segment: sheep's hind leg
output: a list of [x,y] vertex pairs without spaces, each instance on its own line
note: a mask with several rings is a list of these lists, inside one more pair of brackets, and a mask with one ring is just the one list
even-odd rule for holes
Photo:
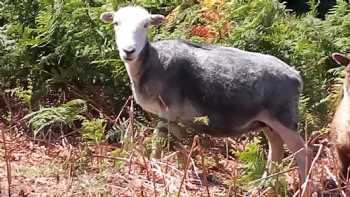
[[[273,129],[273,131],[277,133],[281,138],[291,152],[295,154],[296,163],[297,163],[299,170],[300,180],[301,184],[303,184],[309,172],[311,164],[313,154],[312,151],[297,132],[297,131],[287,127],[275,118],[274,117],[266,116],[266,113],[264,117],[264,122]],[[309,195],[311,191],[311,187],[307,185],[306,191],[304,187],[303,190],[305,192],[303,196],[307,196]]]
[[270,174],[274,173],[275,169],[274,168],[276,164],[280,163],[284,155],[283,152],[283,142],[281,138],[277,133],[273,132],[271,128],[267,127],[263,129],[264,134],[268,141],[269,150],[268,155],[268,159],[266,169],[267,170],[264,174],[263,177],[269,176],[267,175]]
[[287,146],[290,151],[295,154],[296,161],[299,168],[299,173],[301,177],[301,182],[305,181],[307,175],[309,171],[312,159],[312,153],[311,149],[307,146],[301,136],[295,131],[286,127],[279,122],[280,121],[273,120],[270,124],[274,131],[275,131],[279,134],[283,141]]

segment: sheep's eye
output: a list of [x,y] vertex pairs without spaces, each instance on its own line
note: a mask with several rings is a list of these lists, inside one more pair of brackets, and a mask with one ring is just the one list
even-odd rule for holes
[[144,26],[144,28],[147,28],[149,24],[150,23],[145,23]]

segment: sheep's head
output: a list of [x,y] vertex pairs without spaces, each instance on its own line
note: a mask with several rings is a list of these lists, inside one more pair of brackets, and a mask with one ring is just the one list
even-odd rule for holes
[[345,93],[350,94],[350,58],[342,54],[338,53],[333,53],[332,55],[332,59],[337,63],[340,65],[345,66],[346,66],[345,71],[346,71],[345,76],[344,85],[345,91],[346,89]]
[[124,7],[115,12],[107,12],[103,13],[100,17],[102,21],[112,23],[114,27],[116,38],[116,42],[119,52],[121,58],[125,61],[132,61],[136,60],[144,47],[147,41],[147,37],[148,29],[149,25],[159,25],[164,21],[164,16],[156,14],[151,14],[142,7],[138,7],[128,6],[129,7]]

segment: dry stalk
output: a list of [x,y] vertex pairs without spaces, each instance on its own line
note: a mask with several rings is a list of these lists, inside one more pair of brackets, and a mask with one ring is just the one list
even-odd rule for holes
[[[325,192],[330,192],[337,191],[341,191],[343,189],[347,189],[347,186],[342,186],[342,187],[330,189],[329,190],[325,190]],[[347,195],[346,195],[345,191],[343,194],[344,195],[349,196]]]
[[129,96],[126,102],[125,102],[118,115],[113,121],[115,123],[117,123],[121,116],[124,111],[124,109],[125,109],[127,105],[130,101],[132,98],[132,96]]
[[142,151],[141,151],[136,148],[135,147],[136,152],[137,150],[141,156],[143,163],[143,165],[146,171],[146,175],[148,180],[150,180],[150,179],[149,164],[148,166],[149,162],[148,161],[150,160],[146,160],[145,156],[144,155],[143,153],[142,155]]
[[72,175],[73,177],[74,164],[72,160],[75,160],[74,159],[74,158],[72,159],[72,150],[71,145],[67,146],[69,147],[69,155],[67,159],[69,163],[68,176],[68,184],[66,188],[66,192],[67,191],[71,188],[73,180]]
[[132,153],[134,153],[133,151],[130,155],[129,160],[129,165],[128,174],[131,174],[131,170],[133,159],[132,161],[134,154]]
[[304,196],[306,193],[304,192],[307,192],[307,196],[308,195],[312,195],[310,194],[309,194],[308,187],[308,183],[313,169],[316,162],[320,156],[321,152],[323,148],[323,145],[321,144],[315,157],[312,162],[307,176],[305,181],[304,182],[302,186],[303,190],[302,191],[301,196]]
[[282,171],[269,175],[265,177],[263,177],[259,179],[257,179],[249,183],[249,184],[253,184],[257,182],[259,182],[263,180],[268,179],[273,177],[278,176],[282,174],[284,174],[297,169],[297,167],[295,167]]
[[196,166],[194,161],[191,157],[191,161],[193,168],[194,172],[202,187],[202,185],[203,185],[200,177]]
[[[166,173],[163,172],[161,164],[162,164],[161,162],[151,161],[152,170],[152,174],[154,177],[154,173],[159,174],[159,175],[163,182],[165,193],[165,197],[169,193],[168,190],[169,189],[167,183],[167,181],[166,181],[168,177],[166,177]],[[166,164],[165,165],[166,170],[165,168],[166,172],[167,170],[168,160]],[[154,183],[154,187],[155,189],[155,185]],[[156,181],[152,182],[155,183],[155,182]]]
[[130,132],[131,142],[135,141],[134,140],[134,104],[133,99],[131,99],[130,104],[129,114],[130,120],[130,131],[127,132]]
[[152,178],[153,188],[153,192],[155,197],[157,196],[156,187],[155,179],[154,172],[151,168]]
[[321,168],[321,179],[320,177],[321,185],[321,191],[322,197],[326,189],[325,186],[325,178],[326,180],[324,168]]
[[[332,179],[335,178],[333,179],[338,181],[335,181],[336,185],[338,190],[340,191],[342,190],[340,182],[341,184],[342,180],[340,177],[336,176],[332,177]],[[332,158],[333,159],[332,162],[335,163],[336,163],[338,162],[334,160],[337,156],[335,156],[335,151],[332,151],[328,149],[328,154],[332,155],[331,159]],[[341,171],[340,170],[340,167],[337,163],[335,166],[335,169],[333,169],[337,172]],[[326,170],[327,174],[329,173]],[[329,172],[330,174],[330,171]]]
[[207,169],[205,165],[204,158],[204,152],[203,148],[199,142],[198,144],[199,148],[201,156],[201,159],[204,177],[203,176],[205,186],[206,188],[207,196],[210,197],[209,187],[208,184],[207,176],[208,172],[207,174]]
[[225,138],[225,143],[226,155],[226,159],[230,158],[229,157],[229,149],[228,138]]
[[[140,150],[136,149],[140,154],[142,157],[142,159],[146,167],[145,170],[146,168],[146,173],[149,181],[150,178],[149,177],[150,172],[152,177],[153,195],[156,197],[157,195],[157,191],[156,182],[154,174],[155,172],[153,171],[152,162],[151,165],[147,165],[149,164],[146,162],[145,155]],[[151,169],[149,171],[148,166],[150,166]]]
[[178,197],[180,197],[180,195],[182,187],[183,184],[187,175],[187,171],[188,171],[190,161],[192,153],[198,143],[198,137],[199,139],[198,135],[195,135],[193,139],[193,141],[190,152],[189,153],[187,158],[186,165],[183,177],[182,178],[181,182],[177,196]]
[[6,142],[5,131],[5,126],[1,121],[0,123],[0,130],[2,134],[4,151],[4,157],[6,164],[6,168],[8,188],[8,196],[10,197],[11,195],[12,175],[11,177],[11,166],[9,152],[7,148]]
[[92,155],[92,157],[98,157],[108,159],[114,160],[129,161],[128,159],[120,157],[113,157],[109,156],[97,155]]
[[165,196],[168,196],[169,194],[169,186],[166,181],[164,174],[167,174],[169,169],[169,161],[167,160],[166,159],[165,172],[163,175],[164,182],[165,186]]

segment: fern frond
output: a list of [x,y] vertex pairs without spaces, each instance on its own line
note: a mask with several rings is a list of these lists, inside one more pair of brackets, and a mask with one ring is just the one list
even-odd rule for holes
[[72,100],[62,105],[57,107],[53,107],[43,108],[37,111],[31,113],[27,115],[22,119],[27,120],[29,124],[33,130],[34,137],[35,136],[44,129],[52,125],[61,123],[67,125],[68,127],[72,127],[74,121],[80,120],[81,121],[87,119],[81,114],[87,111],[87,106],[86,101],[79,99],[75,99],[77,100]]

